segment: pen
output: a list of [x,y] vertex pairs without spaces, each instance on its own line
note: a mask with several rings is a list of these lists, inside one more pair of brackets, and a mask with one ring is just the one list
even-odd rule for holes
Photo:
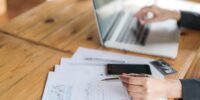
[[100,81],[105,81],[114,80],[118,80],[120,78],[116,77],[114,78],[109,78],[103,79]]
[[[127,74],[128,76],[135,77],[150,77],[150,75],[146,74],[135,74],[131,73],[133,74]],[[118,78],[120,77],[115,77],[113,78],[107,78],[100,81],[103,81],[116,80],[120,79]]]
[[121,63],[126,63],[126,61],[120,60],[114,60],[110,59],[98,58],[85,58],[85,60],[89,60],[93,61],[97,60],[95,61],[104,61],[108,62]]

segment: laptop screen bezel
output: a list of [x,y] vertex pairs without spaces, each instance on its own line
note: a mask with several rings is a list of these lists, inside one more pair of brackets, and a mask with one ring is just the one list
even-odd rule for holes
[[98,18],[98,16],[96,12],[96,7],[95,2],[96,1],[92,0],[93,10],[95,17],[96,22],[97,24],[96,23],[97,26],[99,37],[101,45],[105,46],[104,45],[104,40],[102,34],[102,32],[100,28],[100,24]]
[[101,27],[100,21],[98,17],[99,17],[97,13],[97,6],[95,4],[95,0],[92,0],[92,2],[95,18],[97,25],[99,37],[102,45],[104,45],[104,40],[105,42],[107,38],[110,33],[110,32],[112,29],[113,25],[115,25],[115,21],[116,21],[118,15],[116,15],[112,22],[112,24],[108,27],[110,27],[106,32],[104,35],[101,29],[102,25]]

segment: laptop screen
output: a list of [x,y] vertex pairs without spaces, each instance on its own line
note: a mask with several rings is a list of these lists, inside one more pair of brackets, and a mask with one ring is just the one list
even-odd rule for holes
[[95,11],[96,15],[99,28],[101,36],[103,39],[104,40],[108,34],[112,27],[115,21],[115,20],[120,12],[122,8],[121,5],[120,0],[93,0],[94,4]]

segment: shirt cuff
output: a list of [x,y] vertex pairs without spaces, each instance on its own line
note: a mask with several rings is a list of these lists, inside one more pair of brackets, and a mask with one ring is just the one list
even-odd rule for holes
[[181,17],[179,21],[177,23],[179,28],[181,28],[183,26],[187,25],[186,21],[184,20],[186,19],[191,16],[186,13],[187,12],[180,11],[181,15]]
[[187,28],[196,30],[200,30],[200,14],[192,12],[182,11],[180,11],[181,17],[179,21],[177,23],[179,28],[184,27],[182,28]]
[[182,96],[183,100],[200,100],[200,82],[199,84],[200,81],[196,79],[189,79],[185,80],[180,80],[182,84]]

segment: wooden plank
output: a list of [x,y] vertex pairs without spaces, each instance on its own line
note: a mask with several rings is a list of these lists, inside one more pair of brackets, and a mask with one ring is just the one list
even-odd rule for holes
[[[58,29],[66,24],[72,20],[74,20],[83,14],[89,9],[90,5],[88,2],[83,2],[70,4],[63,2],[53,3],[55,2],[46,2],[48,3],[44,3],[38,7],[27,13],[26,13],[19,17],[15,19],[8,25],[7,25],[1,29],[6,30],[14,30],[12,31],[5,31],[7,32],[17,34],[17,35],[25,38],[30,39],[37,41],[39,41]],[[28,21],[24,21],[24,19],[28,19]]]
[[0,0],[0,15],[5,13],[7,10],[7,0]]
[[[12,86],[8,88],[10,89],[4,92],[0,97],[1,100],[25,100],[29,99],[34,100],[39,99],[37,100],[41,99],[42,93],[45,86],[46,80],[47,75],[49,70],[52,70],[53,64],[53,63],[56,64],[60,58],[60,56],[52,56],[42,64],[30,72],[30,74],[28,74],[20,79],[21,80]],[[31,67],[30,64],[29,66]]]
[[174,65],[174,67],[179,70],[180,70],[176,77],[179,78],[184,78],[186,74],[186,73],[191,65],[193,61],[195,58],[195,56],[200,45],[200,41],[199,40],[200,36],[199,31],[189,30],[183,30],[183,31],[182,35],[183,34],[180,39],[179,53],[177,59],[173,61],[170,62]]
[[194,60],[193,60],[191,65],[185,77],[186,79],[191,78],[200,78],[200,66],[199,68],[200,64],[200,47],[195,55]]
[[100,48],[101,46],[99,42],[98,34],[97,33],[97,29],[95,23],[94,23],[89,26],[89,30],[84,32],[80,35],[78,39],[75,40],[77,41],[70,41],[68,45],[65,46],[64,50],[67,51],[73,52],[74,51],[79,47],[93,48],[96,49]]
[[[48,13],[51,13],[56,12],[54,11],[58,9],[63,6],[61,6],[55,7],[60,3],[55,3],[45,2],[47,3],[42,3],[42,4],[32,9],[24,14],[21,15],[17,17],[12,20],[7,24],[0,29],[7,31],[5,32],[7,32],[15,34],[19,34],[18,33],[25,30],[29,27],[34,26],[32,25],[37,24],[33,22],[37,22],[41,20],[40,18],[43,17],[41,18],[46,17],[48,17]],[[45,12],[39,12],[40,10],[41,9]],[[37,20],[32,20],[32,19],[36,19]],[[68,6],[67,4],[66,6]],[[52,10],[49,10],[50,9]]]
[[[18,99],[21,100],[26,99],[25,95],[30,96],[25,93],[34,93],[34,91],[30,91],[30,90],[34,84],[36,84],[34,80],[39,80],[42,78],[44,79],[46,76],[48,71],[52,69],[54,65],[58,63],[62,55],[63,56],[68,56],[70,55],[64,53],[52,50],[48,48],[43,47],[23,40],[17,39],[14,37],[0,33],[0,62],[0,74],[1,72],[0,81],[0,87],[1,85],[0,94],[0,100],[6,100],[15,99],[23,97],[23,99]],[[28,77],[32,72],[38,73],[38,74],[31,78],[25,78]],[[36,83],[42,85],[44,84],[44,80],[43,79],[43,83]],[[22,84],[24,85],[19,85]]]
[[23,32],[20,33],[20,36],[38,41],[42,40],[43,39],[52,33],[57,30],[61,27],[62,27],[68,23],[72,20],[73,20],[77,17],[82,15],[83,14],[88,10],[86,9],[80,9],[84,7],[88,8],[87,7],[88,3],[86,6],[84,3],[77,3],[79,4],[71,5],[70,8],[65,9],[67,8],[65,8],[61,10],[54,12],[56,13],[49,14],[49,18],[46,18],[44,19],[36,25]]
[[[63,3],[59,2],[47,2],[43,3],[40,5],[27,12],[23,14],[18,17],[15,18],[9,23],[2,28],[2,30],[11,30],[11,31],[6,31],[8,32],[16,34],[20,33],[27,29],[28,29],[38,23],[44,21],[44,19],[50,18],[49,17],[50,15],[48,14],[55,14],[55,12],[56,12],[60,9],[68,9],[69,6],[70,8],[70,3],[69,3],[65,1],[61,2]],[[10,28],[14,28],[12,30]]]
[[[92,30],[91,26],[95,26],[95,24],[94,20],[91,20],[91,15],[93,14],[89,12],[84,15],[83,15],[79,18],[69,23],[55,32],[54,32],[43,40],[41,40],[41,44],[42,43],[46,44],[50,46],[54,45],[56,48],[63,49],[69,45],[74,44],[74,42],[79,40],[80,36],[85,35],[89,34],[88,33],[88,31]],[[86,24],[87,22],[87,26]]]

